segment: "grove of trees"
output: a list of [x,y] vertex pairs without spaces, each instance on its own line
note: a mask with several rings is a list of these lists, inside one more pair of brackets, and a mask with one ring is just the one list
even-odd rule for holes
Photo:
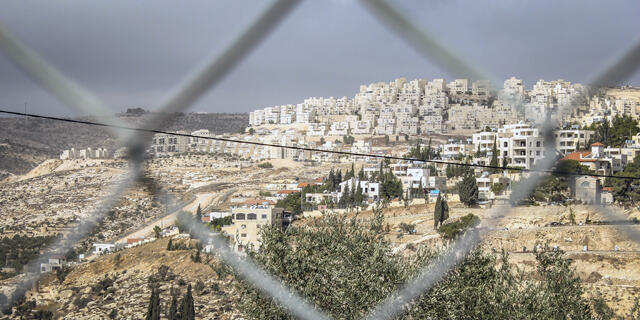
[[[258,251],[248,251],[249,257],[288,286],[334,318],[345,319],[358,319],[415,276],[419,271],[437,258],[439,253],[422,246],[413,255],[393,254],[391,245],[380,230],[379,222],[368,224],[341,216],[326,215],[309,226],[293,226],[285,230],[278,228],[264,228],[261,235],[262,245]],[[542,251],[536,253],[536,268],[534,274],[523,275],[509,262],[507,254],[487,253],[475,249],[432,288],[406,307],[402,319],[610,319],[614,315],[601,299],[587,297],[571,261],[565,259],[562,251]],[[252,319],[294,319],[282,307],[243,280],[238,278],[239,308],[246,317]]]

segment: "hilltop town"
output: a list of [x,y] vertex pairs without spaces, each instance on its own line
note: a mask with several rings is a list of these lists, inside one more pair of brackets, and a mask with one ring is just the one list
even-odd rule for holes
[[[591,88],[561,80],[536,82],[528,91],[522,81],[512,77],[495,89],[488,80],[398,80],[362,85],[353,98],[309,98],[300,103],[260,108],[249,113],[244,130],[221,130],[175,124],[153,136],[144,164],[144,174],[89,235],[66,256],[56,256],[40,266],[42,281],[28,292],[22,306],[33,300],[34,310],[49,312],[55,317],[80,318],[89,313],[99,318],[143,318],[153,287],[173,295],[186,295],[186,284],[196,288],[195,307],[205,318],[228,319],[244,315],[234,278],[222,270],[210,244],[197,241],[179,220],[183,216],[194,217],[214,235],[226,237],[232,250],[242,256],[263,246],[263,229],[313,228],[329,216],[341,216],[368,225],[380,220],[377,232],[389,245],[391,254],[407,257],[418,255],[422,247],[444,250],[467,229],[478,228],[490,230],[479,247],[486,252],[508,252],[508,261],[523,270],[526,279],[536,279],[536,256],[541,251],[563,252],[573,263],[587,297],[601,298],[619,317],[628,315],[640,294],[640,245],[626,235],[640,231],[640,212],[635,202],[640,198],[640,182],[620,179],[640,176],[640,125],[640,88]],[[39,246],[3,246],[0,252],[0,292],[7,297],[27,270],[22,270],[28,259],[36,256],[56,237],[64,237],[91,214],[97,203],[110,192],[109,187],[123,178],[129,168],[127,150],[95,138],[91,143],[69,144],[35,167],[6,175],[0,183],[0,225],[4,241],[37,239]],[[525,178],[540,177],[538,187],[517,199],[513,191]],[[533,172],[547,156],[555,160],[552,173]],[[620,211],[625,220],[613,220],[601,211],[603,207]],[[510,213],[498,221],[489,214],[496,208]],[[132,109],[127,117],[137,118],[146,111]],[[160,298],[163,310],[169,309],[169,295]],[[552,141],[544,131],[548,123],[553,123]],[[175,250],[170,243],[182,243]]]

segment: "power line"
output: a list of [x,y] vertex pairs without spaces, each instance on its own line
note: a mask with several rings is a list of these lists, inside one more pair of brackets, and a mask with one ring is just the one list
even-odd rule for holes
[[554,170],[543,170],[512,167],[505,167],[468,163],[463,163],[441,160],[424,160],[416,158],[403,157],[353,152],[348,151],[326,150],[314,148],[298,146],[291,146],[253,141],[247,141],[235,139],[216,137],[199,136],[185,133],[181,133],[152,129],[139,128],[108,124],[96,122],[72,119],[9,111],[0,109],[0,113],[43,119],[73,123],[79,124],[105,127],[142,132],[158,134],[163,134],[202,139],[253,145],[282,148],[305,151],[338,154],[392,160],[399,160],[417,162],[443,164],[501,170],[508,170],[532,173],[544,173],[567,176],[589,176],[603,178],[612,178],[630,180],[640,180],[640,177],[630,177],[601,174],[589,174],[573,173]]

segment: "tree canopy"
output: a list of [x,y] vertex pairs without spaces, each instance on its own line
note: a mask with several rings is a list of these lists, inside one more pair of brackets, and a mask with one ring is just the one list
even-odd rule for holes
[[[274,227],[262,228],[260,251],[249,250],[248,255],[268,272],[332,317],[343,319],[359,319],[414,276],[437,257],[439,253],[422,246],[413,255],[393,254],[391,245],[376,224],[366,224],[344,216],[326,215],[309,227],[293,226],[285,230]],[[565,260],[562,252],[545,251],[536,253],[536,268],[533,277],[522,277],[508,259],[507,255],[484,253],[476,249],[434,286],[412,303],[407,305],[402,319],[608,319],[611,313],[602,300],[585,297],[581,282],[569,260]],[[246,317],[252,319],[294,319],[282,307],[243,280],[239,278],[238,287],[240,293],[239,308]]]
[[473,171],[468,171],[464,176],[462,181],[458,183],[458,191],[461,202],[467,206],[471,206],[477,204],[479,197],[479,192],[475,176]]

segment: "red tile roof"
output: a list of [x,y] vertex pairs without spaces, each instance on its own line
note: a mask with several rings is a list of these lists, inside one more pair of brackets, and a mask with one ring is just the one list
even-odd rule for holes
[[583,159],[586,157],[590,155],[592,153],[589,151],[577,151],[569,154],[562,158],[561,160],[567,160],[586,161],[595,161],[595,159]]
[[591,144],[591,146],[600,146],[604,147],[605,145],[599,142],[594,142],[596,143]]

